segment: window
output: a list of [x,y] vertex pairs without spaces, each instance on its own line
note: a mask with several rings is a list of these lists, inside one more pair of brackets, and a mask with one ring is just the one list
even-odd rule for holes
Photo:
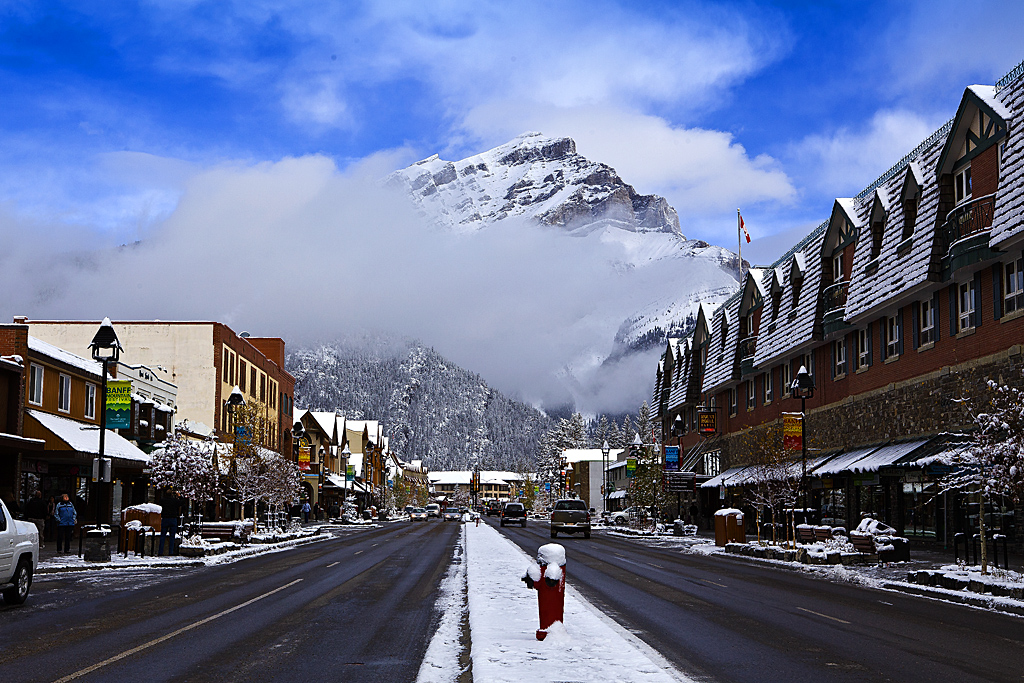
[[43,385],[44,371],[42,366],[30,364],[29,387],[29,391],[28,402],[37,405],[42,405],[43,399]]
[[59,374],[58,391],[58,411],[67,413],[70,412],[71,377],[62,373]]
[[976,293],[974,280],[972,279],[958,285],[958,298],[957,302],[958,326],[958,333],[975,327],[976,322],[975,317],[976,304],[975,299]]
[[764,400],[764,404],[768,404],[772,402],[773,398],[773,372],[770,368],[763,376]]
[[250,375],[250,390],[252,395],[256,397],[257,391],[257,371],[255,366],[251,366]]
[[717,476],[720,472],[720,451],[713,451],[708,453],[704,454],[704,474],[707,476]]
[[924,299],[920,304],[919,323],[919,341],[920,345],[930,344],[934,341],[935,319],[934,314],[933,299]]
[[756,406],[755,383],[754,379],[748,379],[746,382],[746,406],[748,410],[753,410]]
[[896,316],[890,316],[886,318],[885,327],[886,349],[886,358],[898,356],[900,334],[899,333],[898,315]]
[[729,390],[729,412],[730,416],[735,416],[738,411],[738,391],[736,387],[734,387]]
[[782,382],[783,396],[786,397],[790,396],[792,392],[792,365],[790,362],[786,362],[781,366],[782,376]]
[[1024,258],[1019,258],[1005,265],[1004,290],[1004,313],[1010,313],[1024,309]]
[[833,255],[832,266],[832,271],[833,283],[838,283],[844,281],[843,264],[843,254],[841,250],[838,254]]
[[745,334],[748,338],[754,334],[754,322],[753,313],[751,313],[746,316],[744,320],[745,330]]
[[919,189],[917,191],[906,198],[903,204],[904,224],[902,236],[903,240],[909,239],[913,234],[917,219],[918,207],[921,194]]
[[857,331],[857,363],[858,369],[870,366],[870,331],[867,327]]
[[802,367],[806,368],[809,375],[813,378],[815,377],[814,356],[813,352],[806,353],[798,359]]
[[226,346],[223,350],[223,360],[222,364],[223,374],[223,382],[228,383],[230,380],[230,372],[229,368],[230,362],[230,354]]
[[958,204],[971,198],[972,192],[971,169],[970,164],[963,169],[956,173],[954,181],[955,199],[956,203]]
[[84,416],[89,419],[94,419],[96,416],[96,400],[97,388],[95,384],[87,383],[85,386],[85,395]]
[[270,381],[269,400],[269,405],[271,409],[276,409],[277,385],[277,383],[272,380]]
[[241,391],[245,391],[246,389],[247,367],[245,361],[239,359],[239,380],[238,385]]
[[235,361],[235,354],[232,353],[228,364],[230,372],[230,377],[229,384],[234,385],[236,376]]
[[266,375],[261,373],[260,378],[260,388],[259,397],[260,401],[266,401]]
[[834,376],[838,377],[846,374],[846,349],[845,338],[841,338],[833,341],[834,372]]

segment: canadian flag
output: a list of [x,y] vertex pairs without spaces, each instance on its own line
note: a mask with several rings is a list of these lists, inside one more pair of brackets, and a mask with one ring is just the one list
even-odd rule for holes
[[751,239],[749,234],[745,227],[745,224],[741,214],[738,211],[739,222],[739,226],[743,233],[745,237],[747,243],[751,243]]

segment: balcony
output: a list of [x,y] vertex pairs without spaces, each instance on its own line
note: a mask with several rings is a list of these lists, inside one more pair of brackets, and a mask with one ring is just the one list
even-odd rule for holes
[[756,349],[757,336],[750,336],[739,341],[737,352],[737,356],[740,361],[740,373],[741,377],[752,374],[754,370],[754,357]]
[[994,255],[989,245],[990,230],[993,220],[995,204],[995,194],[990,194],[967,202],[950,211],[941,230],[948,250],[943,260],[945,275],[950,276],[959,269],[989,258]]
[[824,312],[822,321],[824,336],[850,327],[844,322],[849,285],[849,281],[841,281],[823,289],[822,295],[822,307]]

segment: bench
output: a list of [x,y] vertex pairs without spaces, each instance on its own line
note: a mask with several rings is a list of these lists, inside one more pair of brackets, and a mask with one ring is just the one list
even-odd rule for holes
[[874,538],[872,535],[854,532],[849,534],[849,542],[853,545],[855,552],[866,555],[873,556],[877,555],[877,551]]
[[821,525],[813,527],[814,541],[820,543],[825,543],[833,538],[833,534],[832,527]]
[[795,529],[796,533],[796,539],[798,543],[807,544],[811,544],[816,543],[814,527],[808,524],[798,524]]
[[248,541],[253,529],[252,522],[203,522],[201,533],[201,537],[205,539],[210,538],[215,538],[222,541],[238,541],[244,544]]

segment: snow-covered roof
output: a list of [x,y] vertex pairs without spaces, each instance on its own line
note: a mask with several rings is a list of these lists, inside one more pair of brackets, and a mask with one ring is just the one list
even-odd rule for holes
[[813,475],[820,476],[838,474],[842,472],[863,473],[877,472],[880,467],[894,464],[928,443],[928,439],[860,449],[839,455],[814,470]]
[[[709,325],[710,345],[707,356],[707,365],[703,374],[702,391],[713,391],[734,379],[734,371],[737,367],[736,353],[741,329],[739,311],[742,301],[743,289],[717,310]],[[724,327],[723,320],[729,321]]]
[[[100,427],[29,408],[25,414],[32,417],[45,429],[69,446],[71,450],[85,454],[98,455],[99,449]],[[151,459],[148,455],[118,433],[107,429],[105,439],[104,456],[148,464]]]
[[[472,470],[462,470],[460,471],[433,471],[428,473],[428,480],[431,484],[454,485],[470,485]],[[521,481],[524,476],[517,473],[505,471],[482,471],[480,473],[480,484],[503,484]]]
[[31,351],[76,368],[94,376],[98,379],[102,379],[102,364],[67,351],[30,335],[28,339],[28,346]]
[[337,426],[338,416],[332,412],[320,412],[308,411],[321,429],[333,440],[338,435]]
[[1007,248],[1013,243],[1024,237],[1024,220],[1020,220],[1024,212],[1024,137],[1020,133],[1024,124],[1024,81],[1018,79],[991,97],[1005,107],[1007,117],[1004,117],[1013,133],[1007,136],[1006,141],[1007,148],[1003,158],[1000,186],[996,198],[991,234],[991,246],[1001,248]]

